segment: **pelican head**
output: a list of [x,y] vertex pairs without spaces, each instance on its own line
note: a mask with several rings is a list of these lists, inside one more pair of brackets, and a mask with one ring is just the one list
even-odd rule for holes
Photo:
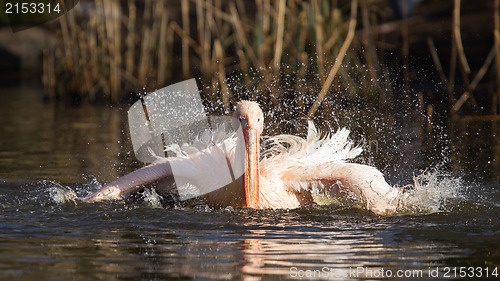
[[244,183],[246,206],[250,208],[256,208],[259,200],[259,137],[263,130],[263,113],[258,103],[250,101],[239,101],[233,116],[233,127],[236,131],[241,126],[242,131],[245,143],[244,168]]
[[241,125],[244,130],[253,129],[257,131],[260,136],[263,130],[263,113],[258,103],[257,102],[249,101],[244,100],[237,103],[235,111],[233,114],[234,119],[233,120],[233,129],[236,130]]

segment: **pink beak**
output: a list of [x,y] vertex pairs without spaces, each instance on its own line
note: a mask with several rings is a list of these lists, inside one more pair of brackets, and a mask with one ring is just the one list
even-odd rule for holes
[[248,208],[257,208],[259,200],[259,143],[258,134],[255,129],[248,129],[244,130],[245,144],[244,183],[246,206]]

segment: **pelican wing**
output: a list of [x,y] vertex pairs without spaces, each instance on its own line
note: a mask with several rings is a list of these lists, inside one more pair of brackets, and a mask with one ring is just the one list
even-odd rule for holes
[[273,169],[281,169],[275,165],[279,166],[283,163],[290,163],[299,162],[303,165],[315,165],[332,162],[343,162],[356,157],[362,152],[362,148],[355,146],[353,141],[349,139],[350,130],[343,128],[332,134],[328,133],[321,137],[313,122],[309,121],[307,140],[297,136],[289,135],[280,135],[269,137],[264,142],[270,148],[263,153],[264,158],[261,163],[265,166],[274,166]]
[[328,191],[335,194],[341,188],[346,188],[352,191],[362,199],[367,208],[377,213],[382,213],[393,211],[397,206],[398,190],[386,183],[382,174],[376,168],[361,164],[347,163],[347,161],[356,157],[362,152],[361,148],[354,145],[353,141],[349,139],[349,129],[341,129],[333,134],[327,134],[322,138],[312,122],[309,122],[309,127],[307,139],[289,135],[282,135],[271,137],[267,141],[271,143],[271,147],[267,152],[261,164],[263,174],[268,178],[276,177],[283,181],[290,192],[303,194],[304,190],[311,193]]
[[114,199],[122,199],[148,185],[167,180],[175,180],[177,191],[182,201],[208,193],[224,186],[233,181],[228,165],[234,159],[236,143],[236,136],[232,134],[223,139],[219,135],[217,139],[203,139],[199,139],[191,145],[176,146],[172,146],[167,149],[176,153],[179,157],[154,157],[158,159],[151,164],[128,174],[108,184],[93,194],[85,198],[86,201],[96,201]]
[[99,190],[87,197],[83,198],[84,201],[96,201],[107,200],[122,199],[134,192],[137,191],[147,185],[164,179],[173,178],[171,163],[165,158],[156,161],[149,165],[128,174],[104,186]]
[[332,162],[319,165],[297,166],[281,173],[281,178],[290,191],[294,192],[298,192],[306,190],[312,193],[317,193],[328,192],[331,194],[336,194],[342,189],[348,189],[356,194],[362,201],[366,208],[378,214],[393,213],[398,206],[398,200],[400,193],[398,189],[388,184],[380,171],[373,167],[361,164],[338,162]]

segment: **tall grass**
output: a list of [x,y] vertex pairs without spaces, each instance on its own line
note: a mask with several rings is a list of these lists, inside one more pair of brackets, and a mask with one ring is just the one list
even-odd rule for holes
[[[373,50],[375,36],[369,33],[353,46],[345,41],[349,26],[349,18],[343,18],[355,5],[337,6],[336,1],[316,0],[309,1],[295,0],[256,0],[250,5],[243,1],[199,0],[181,0],[175,7],[180,7],[180,18],[170,12],[172,8],[169,2],[148,0],[141,2],[129,0],[125,6],[118,0],[96,0],[93,8],[87,16],[76,18],[83,12],[80,5],[59,19],[60,43],[44,52],[44,82],[48,96],[64,98],[71,95],[84,99],[117,103],[132,92],[138,93],[163,87],[177,80],[198,77],[203,85],[204,98],[213,103],[220,100],[224,109],[230,109],[234,96],[243,94],[232,92],[243,87],[246,96],[268,101],[278,106],[286,93],[283,84],[299,93],[295,97],[297,104],[312,103],[325,82],[336,85],[353,82],[382,83],[383,72],[374,72],[370,67],[378,62],[377,52]],[[328,71],[335,63],[338,75],[346,80],[336,79]],[[342,67],[343,59],[336,60],[340,50],[345,64],[356,65],[356,69]],[[361,7],[368,14],[368,1],[361,1]],[[364,49],[371,50],[359,56],[354,50]],[[351,20],[351,42],[356,22],[354,17],[354,27]],[[365,13],[366,21],[370,22],[369,15]],[[377,85],[382,90],[388,85]],[[322,91],[322,96],[328,91],[328,87]]]
[[[204,101],[226,112],[231,109],[235,99],[248,98],[259,100],[266,106],[279,108],[284,104],[293,104],[311,117],[319,109],[328,109],[330,102],[323,102],[333,95],[341,101],[362,95],[370,101],[383,103],[391,98],[391,75],[381,43],[385,38],[379,27],[391,16],[386,9],[378,9],[382,1],[283,0],[228,1],[222,0],[137,1],[95,0],[93,9],[85,16],[81,4],[59,19],[59,33],[60,43],[44,52],[44,83],[48,98],[73,98],[118,103],[133,95],[160,88],[183,79],[194,77],[200,80]],[[428,43],[440,78],[448,85],[449,101],[457,111],[465,101],[470,100],[471,93],[484,74],[480,72],[466,88],[470,93],[455,101],[454,94],[455,69],[458,65],[464,78],[470,74],[460,37],[460,0],[455,0],[452,28],[452,51],[449,76],[444,74],[431,38]],[[402,19],[403,60],[405,84],[409,79],[408,53],[409,49],[408,20]],[[494,58],[496,67],[500,67],[499,52],[498,14],[495,18],[495,44],[486,61],[488,67]],[[498,12],[498,0],[495,0],[495,7]]]

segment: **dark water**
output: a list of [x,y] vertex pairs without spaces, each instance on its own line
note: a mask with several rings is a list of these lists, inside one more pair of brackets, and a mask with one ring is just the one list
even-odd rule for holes
[[405,116],[371,117],[363,121],[349,120],[355,134],[362,134],[372,149],[363,160],[374,164],[385,173],[392,184],[414,184],[413,175],[419,184],[414,198],[423,208],[412,209],[396,216],[379,217],[354,205],[314,206],[287,211],[249,210],[212,210],[203,206],[184,208],[164,208],[150,200],[134,204],[117,202],[93,204],[56,203],[49,190],[62,183],[82,193],[97,189],[100,185],[136,168],[127,134],[125,109],[86,106],[78,107],[41,103],[38,92],[28,89],[2,89],[0,96],[0,280],[192,280],[234,279],[241,280],[323,279],[328,280],[388,279],[445,280],[463,276],[478,279],[500,280],[500,193],[499,186],[500,172],[497,162],[500,149],[496,125],[491,122],[446,124],[428,131],[422,118],[411,115]]

